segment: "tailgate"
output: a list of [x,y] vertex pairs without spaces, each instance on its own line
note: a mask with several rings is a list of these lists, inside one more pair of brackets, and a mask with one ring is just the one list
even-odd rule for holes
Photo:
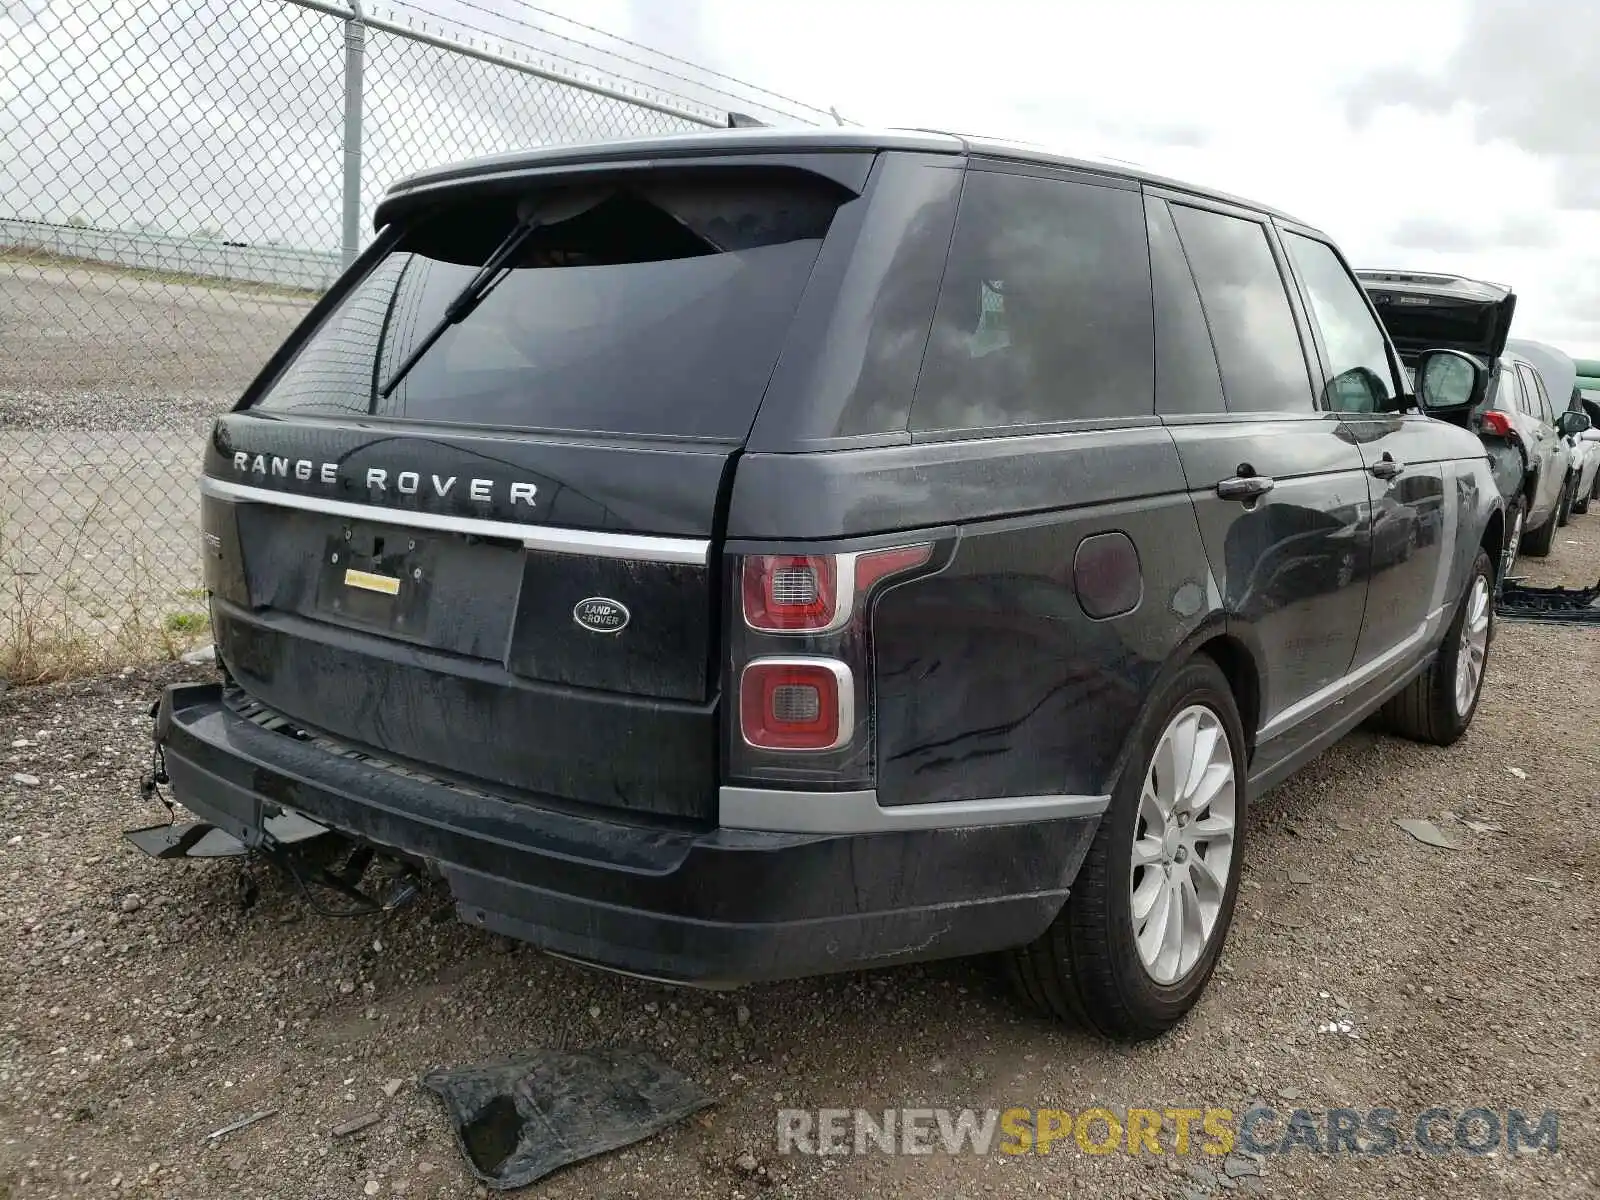
[[293,722],[435,774],[560,800],[700,819],[714,818],[718,780],[719,510],[836,209],[853,196],[837,181],[799,168],[634,169],[615,178],[546,179],[465,191],[428,203],[382,239],[234,412],[217,423],[206,458],[202,508],[220,655],[245,694]]
[[[333,424],[299,425],[234,413],[218,422],[201,492],[207,566],[219,651],[232,676],[249,695],[294,722],[443,775],[561,799],[675,816],[708,817],[716,786],[715,593],[709,535],[731,449],[650,449],[523,439],[486,446],[470,437],[398,435]],[[371,504],[356,483],[384,470],[390,488],[418,457],[434,468],[416,475],[436,495],[427,506],[401,492]],[[510,510],[512,484],[532,485],[538,511],[589,517],[589,528],[537,524]],[[461,490],[461,503],[440,500],[434,480]],[[469,515],[473,486],[490,499]]]

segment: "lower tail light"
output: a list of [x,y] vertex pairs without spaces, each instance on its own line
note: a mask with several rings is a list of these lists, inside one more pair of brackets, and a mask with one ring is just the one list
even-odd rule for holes
[[1503,413],[1491,410],[1483,414],[1480,424],[1481,430],[1486,433],[1504,437],[1511,437],[1514,431],[1508,416]]
[[749,663],[742,672],[739,685],[740,731],[747,745],[772,750],[833,750],[849,741],[854,729],[854,682],[849,666],[836,660],[820,658],[760,658]]

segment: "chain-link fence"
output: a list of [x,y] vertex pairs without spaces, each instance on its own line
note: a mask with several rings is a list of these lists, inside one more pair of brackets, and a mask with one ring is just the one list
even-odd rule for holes
[[370,233],[372,211],[385,186],[402,175],[447,160],[555,142],[595,140],[723,126],[734,111],[774,124],[831,122],[834,116],[520,1],[443,0],[361,11],[321,0],[19,0],[0,8],[0,675],[18,680],[183,648],[206,634],[195,530],[198,447],[205,432]]

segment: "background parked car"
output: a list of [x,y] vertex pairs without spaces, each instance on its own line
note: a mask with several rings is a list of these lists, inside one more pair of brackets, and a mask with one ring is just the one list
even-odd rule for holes
[[1571,511],[1578,514],[1586,513],[1592,500],[1600,499],[1600,389],[1594,389],[1592,396],[1580,393],[1578,405],[1590,419],[1591,427],[1576,436],[1578,466]]
[[1492,369],[1486,398],[1463,418],[1485,445],[1509,516],[1502,572],[1508,571],[1522,551],[1540,558],[1547,555],[1569,496],[1570,449],[1556,427],[1557,407],[1550,402],[1551,371],[1566,380],[1557,395],[1568,396],[1578,375],[1572,359],[1540,343],[1508,341],[1517,298],[1509,286],[1440,274],[1391,270],[1357,270],[1360,278],[1408,369],[1426,348],[1446,347],[1472,355]]
[[[1561,485],[1557,491],[1557,506],[1553,528],[1567,525],[1576,492],[1579,457],[1577,435],[1588,427],[1587,416],[1577,422],[1576,402],[1578,397],[1576,364],[1574,360],[1557,348],[1534,341],[1512,339],[1507,342],[1508,352],[1532,364],[1544,393],[1543,399],[1551,410],[1549,424],[1544,426],[1544,403],[1539,404],[1537,414],[1541,419],[1541,436],[1553,432],[1556,445],[1555,465],[1562,473]],[[1525,398],[1531,401],[1533,397],[1524,390]]]

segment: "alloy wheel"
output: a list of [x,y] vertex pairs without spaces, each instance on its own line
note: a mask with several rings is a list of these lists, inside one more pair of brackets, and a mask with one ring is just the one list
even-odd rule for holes
[[1513,520],[1513,525],[1509,541],[1506,550],[1506,560],[1502,575],[1508,575],[1515,564],[1519,552],[1525,524],[1525,509],[1519,504]]
[[1470,712],[1478,694],[1486,660],[1491,614],[1489,582],[1484,575],[1475,575],[1467,601],[1461,632],[1461,643],[1457,653],[1455,688],[1455,703],[1458,716],[1464,717]]
[[1147,974],[1158,984],[1172,985],[1194,968],[1215,933],[1229,878],[1236,838],[1237,790],[1232,751],[1221,718],[1210,707],[1198,704],[1181,709],[1169,722],[1158,741],[1143,782],[1131,851],[1130,906],[1137,951]]

